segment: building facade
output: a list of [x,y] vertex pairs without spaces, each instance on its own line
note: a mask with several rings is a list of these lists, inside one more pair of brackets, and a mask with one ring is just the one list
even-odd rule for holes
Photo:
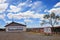
[[59,34],[60,34],[60,26],[55,26],[57,27],[48,27],[36,28],[27,28],[27,31],[30,32],[31,31],[32,32],[36,32],[48,34],[53,34],[51,33],[56,34],[54,33]]
[[15,22],[11,22],[13,23],[8,24],[4,27],[6,27],[5,30],[6,28],[6,32],[22,32],[26,31],[26,25],[17,23]]
[[34,32],[43,33],[44,32],[44,28],[27,28],[27,32]]

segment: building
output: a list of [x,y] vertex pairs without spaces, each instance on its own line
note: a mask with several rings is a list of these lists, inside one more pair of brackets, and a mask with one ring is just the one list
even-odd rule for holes
[[11,22],[13,23],[8,24],[5,26],[6,32],[21,32],[26,31],[26,25],[17,23],[15,22]]
[[34,32],[43,33],[44,32],[44,28],[27,28],[27,32]]
[[60,26],[56,26],[54,27],[44,27],[44,33],[51,33],[56,34],[54,33],[59,34],[60,34]]
[[28,33],[29,31],[34,32],[44,33],[48,34],[55,33],[53,34],[57,33],[55,34],[60,34],[60,26],[57,26],[53,27],[47,27],[35,28],[27,28]]

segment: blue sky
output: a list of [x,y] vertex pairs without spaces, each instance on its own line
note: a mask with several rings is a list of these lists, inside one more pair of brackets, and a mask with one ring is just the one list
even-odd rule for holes
[[[41,27],[40,23],[41,23],[41,20],[43,20],[43,17],[45,14],[48,14],[48,12],[52,12],[53,11],[54,12],[53,10],[55,10],[55,13],[59,14],[60,15],[59,13],[60,13],[59,11],[60,11],[60,0],[0,0],[0,24],[3,28],[7,23],[11,23],[12,22],[12,19],[14,22],[17,22],[17,23],[22,23],[22,24],[25,24],[26,21],[27,28],[33,28],[33,27]],[[59,11],[58,10],[59,10]]]

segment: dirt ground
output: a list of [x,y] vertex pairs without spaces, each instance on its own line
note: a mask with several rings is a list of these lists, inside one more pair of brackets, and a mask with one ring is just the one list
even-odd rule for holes
[[32,33],[25,32],[17,33],[16,32],[14,33],[3,32],[0,32],[0,40],[60,40],[60,36],[44,36],[40,34],[37,34],[35,33],[36,34]]

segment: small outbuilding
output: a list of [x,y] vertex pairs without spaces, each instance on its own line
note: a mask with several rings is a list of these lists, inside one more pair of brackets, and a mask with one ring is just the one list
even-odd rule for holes
[[12,23],[6,25],[5,28],[6,32],[25,32],[26,30],[26,25],[14,22],[10,22]]
[[51,33],[56,34],[54,33],[59,34],[60,34],[60,26],[55,26],[57,27],[44,27],[44,33]]

